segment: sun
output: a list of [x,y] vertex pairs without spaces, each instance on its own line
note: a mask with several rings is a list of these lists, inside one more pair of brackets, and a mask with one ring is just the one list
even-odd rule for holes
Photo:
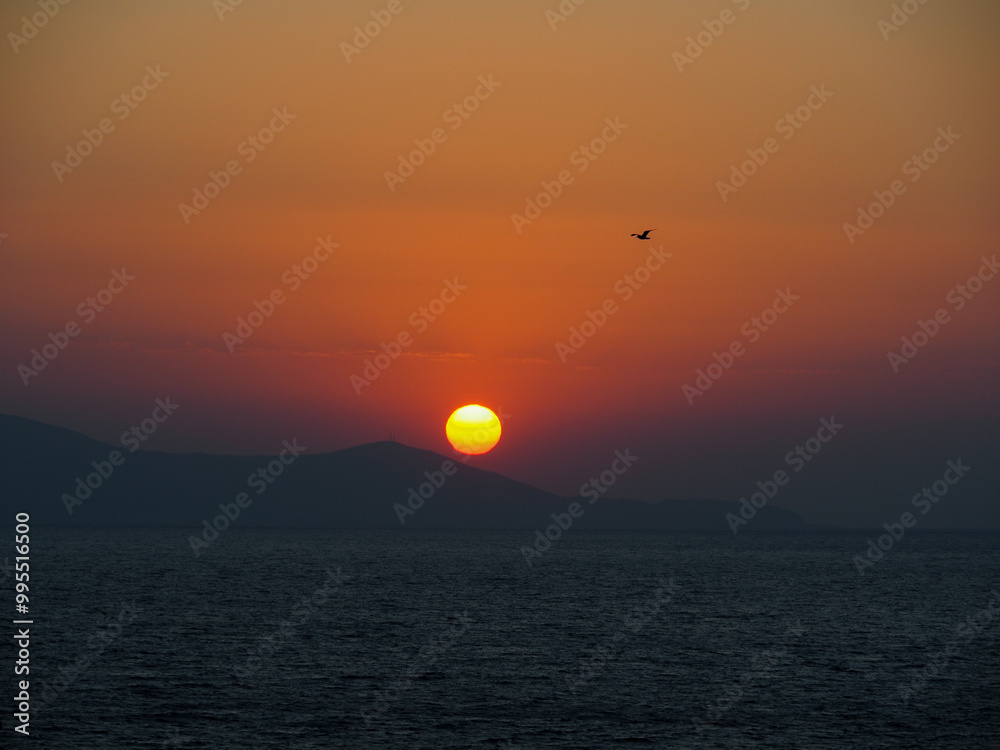
[[454,411],[446,422],[446,436],[453,447],[460,453],[475,455],[486,453],[496,446],[501,436],[501,424],[496,414],[488,408],[477,404],[464,406]]

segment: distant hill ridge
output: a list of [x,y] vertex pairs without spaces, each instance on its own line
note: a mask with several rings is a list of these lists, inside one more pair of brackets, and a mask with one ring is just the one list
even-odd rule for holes
[[[277,456],[240,456],[134,451],[103,443],[67,429],[9,415],[0,415],[0,469],[11,510],[30,512],[33,524],[100,526],[163,526],[196,529],[223,513],[241,527],[433,529],[543,529],[554,522],[553,512],[564,518],[572,501],[585,511],[573,521],[573,528],[599,530],[731,531],[725,514],[739,514],[739,503],[720,500],[665,500],[655,503],[628,500],[565,498],[431,451],[392,442],[377,442],[314,455],[294,441],[286,441]],[[740,531],[804,530],[812,528],[792,512],[768,504]]]

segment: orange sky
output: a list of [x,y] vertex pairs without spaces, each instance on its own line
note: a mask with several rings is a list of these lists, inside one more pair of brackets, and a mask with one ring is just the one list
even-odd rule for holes
[[[476,464],[567,494],[627,445],[646,459],[623,481],[619,495],[738,497],[831,413],[855,419],[856,431],[812,477],[813,491],[838,477],[859,518],[870,495],[905,495],[923,480],[913,467],[996,444],[999,280],[954,311],[945,296],[998,250],[998,57],[995,39],[1000,5],[930,0],[886,39],[878,24],[892,15],[891,2],[585,2],[553,30],[546,15],[559,2],[402,1],[386,27],[348,62],[341,45],[390,3],[245,1],[221,19],[210,0],[183,4],[69,3],[27,40],[10,39],[40,6],[18,0],[0,9],[7,46],[0,50],[0,249],[4,411],[64,425],[110,441],[168,393],[184,407],[149,448],[260,453],[295,433],[317,452],[387,437],[445,452],[444,419],[458,405],[479,402],[510,414],[500,446]],[[913,361],[894,374],[885,355],[942,306],[955,314]],[[747,344],[744,356],[692,406],[680,389],[735,339]],[[414,335],[403,355],[358,396],[350,381],[377,349],[403,331]],[[25,387],[17,368],[70,320],[81,324],[81,334]],[[277,287],[287,299],[234,354],[222,336]],[[619,308],[580,351],[561,362],[555,346],[609,297]],[[899,178],[907,190],[853,245],[842,226]],[[573,180],[540,216],[519,233],[510,217],[565,169]],[[136,278],[90,323],[75,311],[122,267]],[[183,218],[179,207],[233,159],[240,170],[199,215]],[[800,299],[752,344],[740,329],[788,287]],[[757,172],[723,202],[717,183],[773,137],[777,146]],[[107,117],[113,127],[78,167],[57,175],[52,165]],[[672,255],[627,301],[614,287],[656,248]],[[903,167],[949,127],[960,136],[915,183]],[[674,56],[727,9],[732,22],[681,72]],[[788,502],[812,520],[840,520],[833,495],[815,500],[804,482]],[[392,190],[384,175],[438,128],[433,154]],[[440,294],[447,278],[469,287],[420,332],[410,317]],[[282,275],[313,252],[318,236],[340,244],[295,290]],[[776,123],[807,102],[813,86],[833,92],[794,132]],[[241,144],[272,121],[275,108],[294,116],[261,152]],[[626,126],[592,163],[573,154],[607,130],[608,117]],[[168,74],[130,110],[118,98],[148,77],[147,65]],[[484,98],[465,120],[446,113],[478,89]],[[982,493],[995,497],[999,481],[983,464]],[[652,243],[628,237],[655,226]]]

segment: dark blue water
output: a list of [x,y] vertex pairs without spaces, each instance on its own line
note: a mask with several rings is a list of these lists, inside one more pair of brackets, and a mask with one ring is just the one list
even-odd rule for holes
[[1000,536],[981,534],[909,535],[861,577],[851,557],[864,551],[868,534],[571,534],[529,568],[519,552],[531,532],[314,532],[230,530],[196,559],[182,530],[34,530],[32,536],[32,737],[25,741],[10,730],[9,708],[3,718],[3,745],[50,750],[96,748],[725,748],[997,748],[1000,735],[1000,593]]

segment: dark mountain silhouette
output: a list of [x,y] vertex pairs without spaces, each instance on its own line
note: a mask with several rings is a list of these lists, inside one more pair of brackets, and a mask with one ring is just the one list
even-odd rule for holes
[[[275,456],[238,456],[137,451],[102,443],[72,431],[14,416],[0,415],[0,470],[11,511],[29,511],[34,525],[129,526],[162,526],[198,528],[227,510],[239,527],[401,528],[397,506],[407,509],[410,492],[435,490],[413,513],[404,515],[405,528],[544,529],[574,501],[475,467],[446,456],[392,442],[378,442],[324,454],[285,455],[286,466]],[[585,513],[572,523],[579,529],[730,531],[724,515],[740,512],[737,502],[714,500],[667,500],[657,503],[602,498],[594,504],[576,497]],[[811,528],[794,513],[769,505],[761,509],[743,531],[799,530]],[[449,460],[456,469],[449,477],[441,469]],[[123,461],[115,467],[111,459]]]

